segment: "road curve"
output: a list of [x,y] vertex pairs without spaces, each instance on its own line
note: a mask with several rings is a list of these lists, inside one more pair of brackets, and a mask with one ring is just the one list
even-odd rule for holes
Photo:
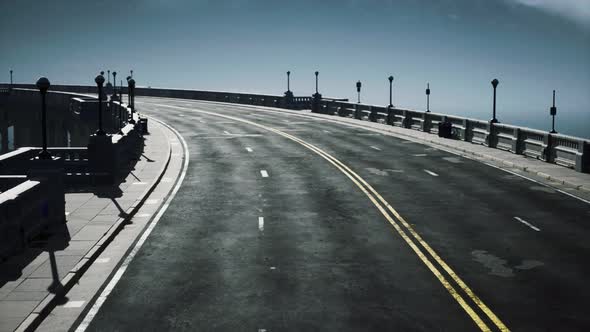
[[590,317],[586,308],[590,295],[586,280],[590,247],[590,205],[509,173],[431,147],[339,124],[249,106],[173,99],[137,97],[140,112],[159,118],[178,130],[187,143],[190,157],[186,178],[170,205],[87,329],[91,331],[164,330],[275,331],[293,330],[344,331],[401,330],[407,331],[538,330],[578,331],[590,329]]

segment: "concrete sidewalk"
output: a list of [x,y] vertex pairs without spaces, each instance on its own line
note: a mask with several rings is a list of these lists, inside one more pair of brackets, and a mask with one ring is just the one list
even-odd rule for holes
[[171,155],[171,146],[164,127],[153,121],[150,125],[150,134],[145,136],[145,147],[141,157],[123,183],[116,188],[97,188],[94,192],[66,194],[66,202],[67,226],[71,239],[64,250],[55,251],[55,267],[51,266],[50,252],[32,248],[0,265],[0,331],[14,331],[19,325],[21,329],[38,324],[60,300],[62,294],[72,287],[127,222],[144,203],[151,204],[147,198],[159,182],[170,161]]

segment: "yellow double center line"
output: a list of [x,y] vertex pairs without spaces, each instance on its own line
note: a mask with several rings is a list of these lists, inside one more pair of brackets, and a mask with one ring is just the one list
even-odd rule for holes
[[[171,108],[186,109],[197,112],[225,118],[241,122],[272,132],[298,143],[319,155],[333,165],[351,180],[370,200],[419,258],[429,269],[449,293],[482,331],[492,331],[488,326],[455,288],[432,262],[433,259],[448,275],[464,293],[493,323],[501,331],[510,331],[507,327],[492,311],[465,283],[446,263],[422,238],[414,229],[380,194],[360,176],[339,160],[317,147],[297,137],[273,128],[262,125],[251,121],[207,111],[183,107],[159,104],[151,104],[151,105]],[[416,243],[416,242],[429,254],[430,259]]]

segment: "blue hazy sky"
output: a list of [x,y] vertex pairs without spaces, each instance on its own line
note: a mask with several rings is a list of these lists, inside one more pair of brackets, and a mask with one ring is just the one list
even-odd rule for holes
[[196,0],[60,1],[0,0],[0,66],[5,73],[0,81],[8,81],[8,69],[13,68],[15,82],[32,82],[43,74],[56,84],[91,84],[97,71],[111,69],[127,75],[131,68],[139,85],[147,86],[282,94],[286,89],[286,71],[291,70],[291,88],[296,95],[312,95],[314,87],[314,70],[320,70],[320,91],[324,96],[356,99],[355,81],[362,80],[362,102],[383,105],[388,103],[388,75],[394,75],[394,105],[416,109],[425,109],[425,84],[431,82],[431,110],[486,119],[491,117],[491,80],[498,77],[498,118],[503,122],[547,129],[550,123],[549,110],[552,89],[557,89],[557,130],[590,138],[590,0],[466,0],[282,1]]

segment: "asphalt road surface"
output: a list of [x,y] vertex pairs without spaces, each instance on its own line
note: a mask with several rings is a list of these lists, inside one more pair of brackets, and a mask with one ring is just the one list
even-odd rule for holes
[[264,112],[251,106],[137,97],[138,109],[175,127],[185,139],[191,156],[185,180],[165,213],[91,323],[87,331],[434,331],[512,330],[517,331],[590,331],[590,287],[587,282],[590,271],[590,205],[541,185],[471,160],[423,145],[357,128],[276,112]]

